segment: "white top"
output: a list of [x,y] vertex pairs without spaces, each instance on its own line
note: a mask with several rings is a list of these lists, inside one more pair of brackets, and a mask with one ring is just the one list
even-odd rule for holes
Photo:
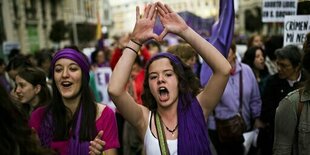
[[[149,124],[147,129],[146,132],[144,139],[144,147],[146,154],[147,155],[157,155],[161,154],[160,150],[159,143],[158,139],[155,137],[151,131],[150,127],[151,121],[151,116],[152,112],[149,112]],[[177,155],[177,139],[173,140],[167,140],[167,144],[169,149],[170,155]]]

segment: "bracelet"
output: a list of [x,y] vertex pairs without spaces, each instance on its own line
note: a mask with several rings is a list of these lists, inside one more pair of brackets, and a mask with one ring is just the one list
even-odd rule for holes
[[140,46],[142,46],[142,44],[137,42],[138,41],[135,41],[132,39],[129,40],[136,44]]
[[132,48],[128,46],[127,46],[123,49],[127,48],[133,51],[134,52],[136,52],[134,53],[138,55],[138,52]]

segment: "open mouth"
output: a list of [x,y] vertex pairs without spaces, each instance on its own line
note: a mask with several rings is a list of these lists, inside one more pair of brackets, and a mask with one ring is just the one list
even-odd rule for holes
[[23,96],[21,95],[17,95],[17,99],[20,100],[22,100]]
[[165,102],[165,101],[169,100],[169,92],[167,88],[163,87],[159,87],[159,91],[158,89],[159,93],[159,99],[161,102]]
[[72,84],[72,82],[64,81],[65,82],[61,82],[61,85],[66,88],[70,87]]

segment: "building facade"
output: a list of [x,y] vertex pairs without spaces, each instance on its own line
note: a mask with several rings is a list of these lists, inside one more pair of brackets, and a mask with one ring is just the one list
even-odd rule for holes
[[[11,42],[18,43],[21,52],[26,54],[35,52],[41,49],[48,48],[60,48],[65,45],[72,44],[78,45],[82,43],[79,40],[79,31],[80,25],[91,25],[92,27],[96,27],[98,20],[98,14],[103,11],[104,2],[97,0],[3,0],[0,2],[1,6],[1,24],[0,28],[1,42],[2,46],[4,43]],[[58,21],[64,21],[66,29],[69,33],[64,34],[64,38],[57,43],[50,40],[50,33],[52,30],[52,25]],[[4,48],[1,48],[4,55],[9,51],[3,51]]]
[[[141,11],[143,11],[144,6],[149,3],[154,1],[150,0],[110,0],[111,9],[112,25],[109,27],[109,31],[111,35],[119,35],[123,33],[131,32],[133,29],[135,23],[136,13],[135,15],[135,10],[136,6],[139,6]],[[177,12],[187,11],[192,13],[203,18],[216,17],[218,14],[219,0],[178,0],[179,1],[171,0],[162,0],[162,2],[167,4],[170,6]]]

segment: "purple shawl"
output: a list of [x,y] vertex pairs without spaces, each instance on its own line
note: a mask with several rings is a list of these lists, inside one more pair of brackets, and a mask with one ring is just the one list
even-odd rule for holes
[[88,141],[80,141],[79,138],[79,133],[81,122],[82,112],[82,108],[81,106],[78,115],[77,121],[74,133],[73,134],[70,139],[69,148],[69,154],[72,155],[88,155],[89,153],[89,148],[90,142]]
[[[88,155],[90,142],[86,141],[80,141],[79,138],[79,132],[81,123],[82,111],[82,107],[80,107],[79,110],[78,116],[75,129],[71,136],[70,140],[69,138],[69,143],[68,154],[71,155]],[[54,128],[52,124],[53,121],[52,120],[51,112],[49,112],[45,118],[46,119],[42,120],[42,124],[39,131],[39,137],[41,142],[43,146],[48,147],[50,147],[51,143],[53,140],[53,132]]]
[[[198,155],[211,155],[209,146],[208,133],[208,129],[204,117],[202,109],[197,99],[194,95],[189,93],[179,94],[178,105],[177,114],[178,112],[178,155],[187,155],[191,154]],[[184,71],[182,61],[176,56],[167,52],[163,52],[165,53],[160,53],[151,58],[149,62],[150,63],[157,59],[164,57],[170,59],[171,63],[175,64],[180,73],[184,75]],[[189,103],[186,107],[184,103]]]
[[[209,147],[208,130],[206,122],[204,118],[203,112],[201,107],[196,97],[190,94],[181,94],[178,101],[178,123],[179,127],[178,132],[178,154],[181,155],[187,155],[191,154],[196,155],[211,155],[211,152]],[[188,107],[184,108],[182,102],[184,102],[184,100],[187,101],[189,100],[191,103]]]

